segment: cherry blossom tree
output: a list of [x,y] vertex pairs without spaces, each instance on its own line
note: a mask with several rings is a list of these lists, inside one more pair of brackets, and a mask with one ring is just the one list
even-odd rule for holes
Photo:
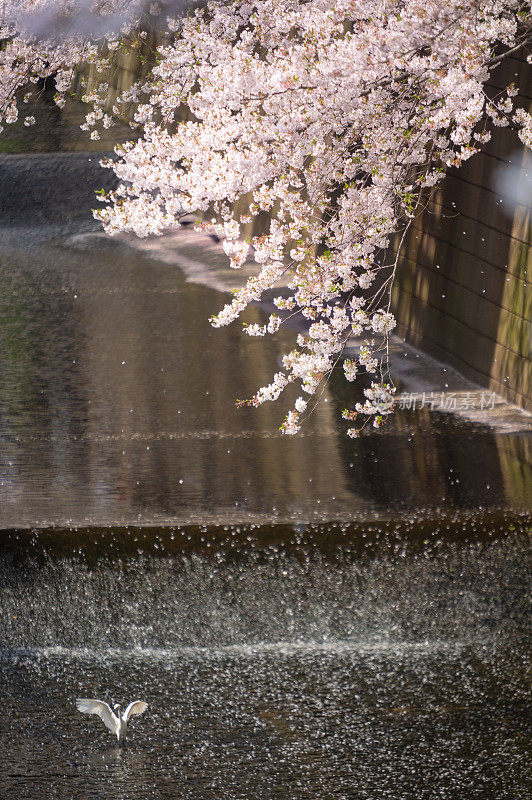
[[[390,296],[402,240],[447,169],[468,160],[489,140],[493,126],[515,125],[523,143],[532,148],[532,118],[526,109],[515,108],[516,85],[493,97],[484,90],[491,70],[510,53],[532,41],[532,5],[520,0],[274,0],[215,0],[185,16],[163,4],[147,10],[160,17],[173,38],[157,50],[150,73],[119,98],[110,113],[105,111],[105,75],[121,36],[140,26],[146,7],[140,2],[85,3],[99,22],[94,31],[67,28],[66,37],[42,36],[28,22],[32,8],[62,5],[75,15],[79,1],[20,3],[0,29],[4,44],[0,66],[0,111],[8,123],[14,119],[23,86],[44,76],[54,76],[61,105],[76,65],[82,58],[97,63],[103,86],[85,99],[93,105],[85,125],[94,139],[121,114],[124,104],[136,103],[133,124],[139,127],[139,138],[117,148],[117,159],[108,163],[120,181],[97,216],[110,234],[126,231],[143,236],[163,233],[191,213],[198,215],[198,226],[218,235],[235,270],[251,259],[258,265],[256,273],[211,320],[215,327],[235,322],[247,306],[282,283],[275,299],[276,310],[264,325],[243,326],[249,336],[267,336],[298,314],[306,323],[294,349],[283,356],[283,368],[246,403],[253,405],[276,399],[290,383],[299,385],[300,394],[281,427],[284,433],[295,434],[318,400],[321,387],[340,363],[349,382],[368,373],[370,382],[364,401],[343,412],[355,437],[369,420],[378,428],[394,407],[394,388],[388,373],[388,338],[395,325]],[[364,341],[356,358],[343,358],[346,344],[352,335]],[[261,234],[249,235],[250,223],[261,221]]]

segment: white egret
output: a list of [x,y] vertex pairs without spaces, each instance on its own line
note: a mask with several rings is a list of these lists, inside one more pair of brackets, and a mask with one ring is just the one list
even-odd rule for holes
[[130,703],[122,715],[120,712],[120,705],[115,703],[112,710],[110,706],[105,702],[94,699],[77,698],[76,705],[80,712],[90,714],[94,714],[100,717],[108,729],[112,731],[117,737],[118,743],[121,744],[126,738],[128,720],[131,716],[142,714],[148,707],[146,702],[137,700]]

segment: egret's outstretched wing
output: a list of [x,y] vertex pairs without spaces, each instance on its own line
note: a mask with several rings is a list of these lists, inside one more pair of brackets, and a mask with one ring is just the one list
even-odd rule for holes
[[146,702],[137,700],[130,703],[123,714],[122,719],[127,722],[130,716],[143,714],[142,713],[146,710],[148,706]]
[[108,729],[115,733],[116,732],[119,721],[117,717],[113,712],[108,704],[102,701],[91,699],[85,699],[81,698],[76,700],[76,705],[79,711],[83,713],[98,715],[102,720]]

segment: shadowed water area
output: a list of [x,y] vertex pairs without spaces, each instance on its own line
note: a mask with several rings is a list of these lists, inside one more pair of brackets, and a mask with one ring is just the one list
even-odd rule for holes
[[[353,402],[352,387],[334,379],[299,437],[283,437],[277,430],[283,414],[279,405],[237,410],[234,399],[249,397],[279,369],[279,358],[296,341],[294,328],[266,341],[243,337],[236,326],[214,331],[207,320],[228,298],[180,268],[121,244],[84,235],[90,228],[86,155],[69,162],[50,161],[42,173],[24,161],[2,161],[4,188],[23,175],[25,191],[3,191],[5,226],[0,233],[0,698],[0,798],[189,798],[193,800],[325,800],[433,800],[515,800],[527,797],[530,735],[527,713],[530,439],[525,433],[502,434],[428,409],[397,412],[386,428],[353,441],[346,438],[339,411]],[[77,696],[148,701],[148,712],[132,721],[127,745],[119,750],[99,719],[78,714],[73,704]],[[77,196],[80,203],[55,205],[52,174]],[[250,308],[246,322],[263,322],[264,310]]]

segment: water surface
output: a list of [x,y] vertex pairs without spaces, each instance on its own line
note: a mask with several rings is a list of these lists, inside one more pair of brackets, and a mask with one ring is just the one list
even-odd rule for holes
[[[322,401],[298,437],[283,437],[278,430],[284,412],[280,403],[237,410],[235,400],[249,397],[279,369],[280,356],[294,344],[295,331],[288,329],[277,339],[258,340],[243,336],[237,326],[213,330],[207,318],[227,300],[227,295],[186,280],[179,268],[147,257],[112,241],[83,249],[73,246],[71,234],[41,237],[22,227],[0,251],[0,527],[141,523],[345,520],[461,508],[526,508],[531,490],[530,437],[525,434],[496,435],[487,428],[428,411],[398,412],[386,428],[355,441],[347,439],[339,411],[354,402],[353,388],[341,378],[327,386]],[[248,311],[247,322],[263,320],[263,311],[256,306]]]
[[[0,738],[0,795],[15,800],[54,797],[66,800],[172,798],[227,800],[354,798],[498,800],[525,798],[528,792],[530,731],[527,703],[528,630],[526,525],[507,520],[508,535],[502,536],[493,528],[471,524],[445,541],[445,525],[428,537],[423,529],[334,530],[332,526],[315,526],[305,532],[255,528],[211,531],[161,529],[140,543],[136,557],[122,549],[123,532],[39,535],[32,548],[13,533],[5,540],[1,555],[4,588],[0,602]],[[139,697],[150,703],[147,713],[133,721],[126,746],[119,750],[98,718],[78,714],[73,704],[77,695],[125,701]],[[179,554],[178,539],[190,542]]]

